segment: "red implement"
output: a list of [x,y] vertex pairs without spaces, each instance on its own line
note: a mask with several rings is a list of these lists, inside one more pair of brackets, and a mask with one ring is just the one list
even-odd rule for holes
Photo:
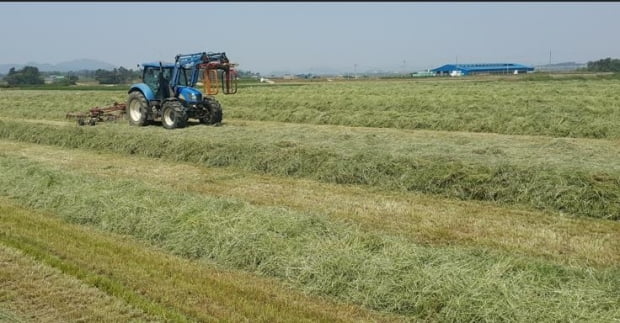
[[94,125],[98,122],[107,121],[111,121],[123,118],[126,110],[126,103],[121,103],[115,102],[114,105],[106,107],[95,107],[91,108],[88,112],[70,112],[65,115],[67,119],[73,118],[77,119],[78,125],[86,125],[84,124]]

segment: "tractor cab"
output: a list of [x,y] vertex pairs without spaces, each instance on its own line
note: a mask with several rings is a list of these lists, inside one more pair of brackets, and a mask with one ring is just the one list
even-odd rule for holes
[[174,96],[172,91],[171,94],[170,87],[172,86],[171,82],[174,70],[174,64],[166,63],[166,64],[152,63],[143,64],[144,69],[143,72],[143,83],[147,85],[152,92],[155,100],[162,100]]
[[176,66],[170,63],[155,63],[143,64],[143,83],[147,85],[152,92],[155,100],[160,101],[169,98],[177,98],[185,102],[194,103],[199,103],[202,99],[202,94],[197,89],[193,88],[196,84],[199,73],[196,70],[196,66],[186,67]]

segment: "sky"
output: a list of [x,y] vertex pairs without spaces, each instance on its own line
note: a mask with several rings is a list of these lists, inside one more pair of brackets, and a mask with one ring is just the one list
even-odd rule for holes
[[620,43],[617,35],[620,30],[620,3],[607,2],[311,2],[35,2],[1,2],[0,7],[0,64],[57,63],[83,58],[94,59],[127,68],[136,68],[136,64],[153,61],[173,61],[176,54],[209,51],[226,53],[230,60],[239,64],[238,69],[266,74],[277,72],[309,73],[325,70],[352,71],[393,70],[413,71],[429,69],[450,63],[510,62],[531,65],[566,62],[585,63],[607,57],[620,58]]

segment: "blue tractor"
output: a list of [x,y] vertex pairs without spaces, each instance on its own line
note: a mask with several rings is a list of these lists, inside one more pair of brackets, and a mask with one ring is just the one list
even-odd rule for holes
[[[237,75],[234,69],[235,64],[230,63],[225,53],[201,53],[176,55],[174,63],[148,63],[142,64],[143,68],[142,83],[132,84],[128,92],[128,99],[126,107],[126,114],[131,125],[142,126],[148,125],[154,121],[161,120],[163,126],[168,129],[181,128],[186,126],[189,118],[198,119],[201,123],[217,125],[221,123],[223,115],[221,105],[213,96],[219,92],[219,81],[220,79],[223,94],[233,94],[237,92]],[[205,94],[194,88],[199,81],[203,82]]]

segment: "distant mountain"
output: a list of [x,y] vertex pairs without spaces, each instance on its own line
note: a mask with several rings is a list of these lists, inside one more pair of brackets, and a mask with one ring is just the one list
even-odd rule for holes
[[105,62],[92,59],[78,59],[64,62],[56,64],[40,63],[31,62],[24,64],[0,64],[0,74],[7,74],[10,68],[14,67],[17,69],[21,69],[25,66],[35,66],[42,72],[48,72],[53,71],[64,72],[86,70],[95,70],[100,69],[111,70],[119,67]]

